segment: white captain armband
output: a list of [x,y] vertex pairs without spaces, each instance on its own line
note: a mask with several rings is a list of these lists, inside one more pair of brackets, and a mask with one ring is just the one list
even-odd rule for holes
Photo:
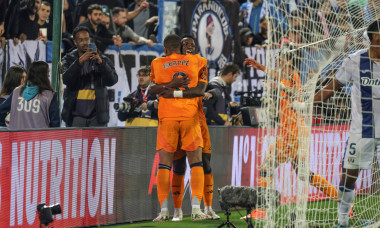
[[183,91],[181,90],[177,91],[174,91],[173,96],[175,98],[182,98],[183,96]]

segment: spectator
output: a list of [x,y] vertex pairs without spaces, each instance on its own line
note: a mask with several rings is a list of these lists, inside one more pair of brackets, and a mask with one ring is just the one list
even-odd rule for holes
[[46,42],[46,39],[51,40],[52,40],[52,31],[53,27],[52,25],[52,21],[49,21],[49,17],[51,13],[51,6],[49,2],[43,1],[40,8],[38,12],[38,22],[40,34],[41,37],[42,35],[42,39]]
[[100,5],[101,6],[107,6],[111,11],[114,7],[118,7],[125,8],[124,4],[118,0],[84,0],[81,4],[80,13],[80,17],[79,21],[80,23],[87,19],[88,9],[91,5],[96,4]]
[[[41,5],[41,0],[25,0],[25,6],[19,10],[15,9],[14,12],[11,7],[9,8],[13,15],[9,15],[7,11],[8,17],[12,17],[12,19],[9,19],[6,26],[7,26],[9,34],[7,35],[14,39],[14,44],[17,45],[20,38],[21,42],[27,40],[31,40],[42,39],[39,35],[38,19],[38,15],[37,13]],[[16,4],[11,6],[15,7],[20,7],[19,3],[15,3]]]
[[102,11],[101,6],[97,4],[92,4],[88,9],[88,19],[87,19],[78,25],[80,26],[87,27],[89,30],[91,39],[95,42],[98,49],[102,52],[105,50],[108,45],[112,45],[113,44],[119,47],[121,47],[122,43],[121,42],[121,38],[118,36],[113,36],[106,28],[102,23],[101,25],[101,17]]
[[118,117],[120,121],[126,121],[125,126],[158,126],[158,102],[156,96],[150,95],[148,93],[148,87],[150,84],[150,66],[142,66],[138,71],[137,75],[139,84],[136,91],[134,91],[123,100],[130,105],[130,109],[127,111],[118,111]]
[[365,21],[366,25],[370,24],[375,18],[380,18],[380,9],[378,6],[378,0],[368,0],[368,4],[364,7],[363,12],[364,10],[363,14]]
[[81,127],[100,126],[106,126],[109,120],[109,106],[107,86],[113,86],[118,80],[112,61],[98,51],[90,51],[88,47],[90,40],[89,30],[85,27],[78,27],[73,30],[74,44],[78,48],[67,54],[62,60],[63,66],[63,82],[66,86],[63,97],[64,101],[62,113],[62,118],[66,123],[67,126]]
[[253,39],[253,35],[252,30],[248,27],[244,27],[242,28],[241,28],[239,32],[240,32],[241,42],[242,46],[243,46],[247,47],[252,46]]
[[0,94],[0,104],[4,102],[9,96],[15,88],[19,86],[25,81],[27,74],[26,70],[21,66],[16,65],[11,67],[10,67],[7,72],[4,79],[2,88]]
[[149,46],[153,46],[154,44],[152,40],[149,40],[143,37],[136,34],[126,23],[128,19],[127,18],[127,14],[126,10],[118,7],[116,7],[112,12],[113,16],[113,20],[115,24],[116,28],[115,29],[116,35],[119,35],[124,43],[129,43],[133,44],[138,43],[148,44]]
[[5,17],[8,3],[7,5],[7,2],[9,1],[5,0],[0,0],[0,35],[1,37],[4,33],[5,29],[4,27],[5,23]]
[[106,28],[108,31],[110,28],[110,18],[108,14],[103,12],[101,16],[101,22]]
[[156,23],[158,20],[158,9],[156,5],[151,2],[144,0],[136,0],[128,6],[128,11],[133,11],[138,10],[141,6],[142,2],[143,3],[149,2],[149,7],[141,11],[140,12],[137,16],[132,19],[128,20],[127,24],[136,34],[145,38],[151,38],[149,37],[154,36],[158,33],[155,31],[156,25],[155,21]]
[[243,16],[244,22],[244,26],[249,26],[252,30],[254,34],[258,33],[259,29],[260,15],[263,4],[263,0],[250,0],[245,3],[242,4],[240,8],[240,12]]
[[[225,125],[232,125],[228,120],[231,106],[236,106],[236,104],[230,101],[232,100],[230,95],[231,89],[231,84],[236,81],[237,78],[240,73],[240,69],[237,64],[228,63],[222,68],[220,76],[215,77],[210,80],[207,90],[204,97],[206,99],[203,106],[207,107],[207,111],[206,116],[208,124]],[[208,92],[213,89],[216,89],[217,93],[210,93]]]
[[6,115],[10,110],[10,116],[9,129],[32,129],[37,128],[60,127],[59,108],[57,96],[50,84],[49,77],[49,66],[46,62],[40,61],[34,61],[30,67],[26,79],[26,83],[14,89],[14,90],[10,95],[0,106],[0,111],[1,119],[3,122]]
[[268,20],[264,17],[260,19],[260,25],[259,23],[260,32],[254,35],[253,38],[252,45],[263,45],[268,38]]

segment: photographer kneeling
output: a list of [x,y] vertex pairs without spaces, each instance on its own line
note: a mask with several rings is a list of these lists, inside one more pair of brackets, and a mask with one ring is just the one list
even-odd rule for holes
[[138,85],[137,89],[127,96],[128,97],[123,98],[124,102],[114,105],[115,110],[118,112],[118,117],[120,121],[126,121],[125,126],[158,126],[158,101],[156,96],[147,95],[148,93],[150,82],[150,66],[141,66],[137,73],[138,81]]

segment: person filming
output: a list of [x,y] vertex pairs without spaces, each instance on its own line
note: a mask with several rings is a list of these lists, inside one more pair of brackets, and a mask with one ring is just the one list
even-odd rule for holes
[[156,97],[148,94],[149,87],[150,83],[150,66],[141,66],[137,73],[138,81],[138,85],[137,89],[123,99],[125,101],[119,104],[115,104],[115,110],[118,111],[118,117],[120,121],[126,121],[125,126],[158,126],[158,109],[158,101]]

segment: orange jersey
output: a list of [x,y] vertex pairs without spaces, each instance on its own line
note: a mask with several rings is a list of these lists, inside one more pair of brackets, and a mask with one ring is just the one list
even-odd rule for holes
[[[199,81],[203,81],[207,83],[207,73],[207,64],[204,66],[204,60],[198,55],[186,55],[172,54],[167,57],[160,57],[153,60],[151,64],[151,81],[157,84],[163,84],[171,81],[175,73],[182,72],[186,74],[190,80],[189,88],[196,87]],[[166,98],[160,97],[159,100],[158,115],[160,120],[168,119],[169,120],[184,120],[195,117],[199,106],[198,98]],[[185,88],[179,88],[183,90]]]
[[[202,56],[201,58],[203,62],[203,65],[206,66],[200,73],[199,75],[199,79],[197,80],[208,83],[207,82],[208,78],[207,60],[207,59],[204,58]],[[203,97],[198,97],[198,114],[200,119],[206,120],[206,118],[203,109]]]
[[[298,136],[298,127],[297,122],[299,117],[294,110],[289,108],[294,99],[291,98],[292,94],[288,94],[282,90],[281,93],[280,106],[279,127],[279,131],[282,136],[286,138],[294,138]],[[281,83],[287,87],[294,88],[296,91],[301,89],[301,85],[300,77],[296,71],[285,79],[281,80]]]

